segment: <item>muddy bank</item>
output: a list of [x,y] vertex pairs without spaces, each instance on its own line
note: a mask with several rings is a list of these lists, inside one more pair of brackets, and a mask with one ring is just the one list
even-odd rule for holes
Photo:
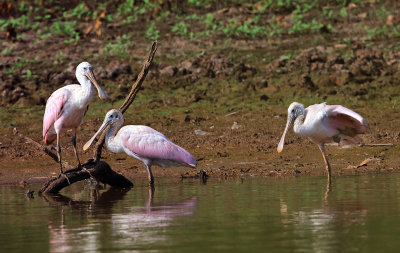
[[[329,146],[327,151],[334,175],[387,172],[398,172],[400,166],[399,155],[400,124],[398,105],[400,101],[400,59],[398,40],[399,20],[393,13],[398,12],[400,4],[395,1],[334,3],[330,1],[312,1],[296,6],[292,4],[263,6],[261,2],[208,4],[193,6],[185,2],[185,9],[180,9],[172,1],[155,1],[151,7],[135,3],[131,10],[141,11],[133,18],[107,2],[107,12],[100,6],[75,3],[65,4],[63,11],[49,2],[37,9],[40,16],[35,19],[28,5],[1,4],[0,11],[1,20],[14,20],[0,30],[1,44],[4,49],[0,55],[0,183],[12,183],[41,181],[57,172],[57,164],[13,133],[13,128],[40,143],[45,101],[56,88],[76,82],[74,71],[80,61],[90,61],[99,82],[110,95],[111,101],[103,104],[95,97],[77,136],[79,150],[100,125],[106,112],[112,108],[118,108],[136,78],[153,37],[158,34],[159,45],[154,64],[134,103],[125,115],[126,123],[147,125],[161,132],[194,155],[199,163],[195,170],[184,168],[154,168],[155,177],[194,177],[202,169],[212,177],[282,176],[324,175],[323,161],[316,145],[289,132],[283,152],[279,154],[275,150],[286,122],[287,106],[295,100],[307,106],[316,103],[341,104],[363,115],[371,127],[371,132],[361,137],[366,144],[392,143],[392,146],[368,146],[345,149]],[[102,156],[114,169],[130,178],[145,177],[145,171],[140,163],[123,155],[115,155],[106,151]],[[75,166],[69,131],[62,136],[63,158]],[[55,34],[45,33],[47,26],[60,29],[65,33]],[[83,161],[90,158],[93,151],[81,152]]]

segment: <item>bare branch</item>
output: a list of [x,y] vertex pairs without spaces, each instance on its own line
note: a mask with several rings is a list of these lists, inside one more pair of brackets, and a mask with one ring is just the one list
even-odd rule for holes
[[[152,63],[155,54],[157,49],[157,41],[155,41],[152,45],[149,55],[147,59],[144,63],[141,72],[140,72],[136,81],[132,86],[130,93],[129,93],[121,107],[118,109],[123,113],[126,111],[133,101],[147,75]],[[94,159],[95,161],[99,161],[101,156],[102,148],[105,142],[105,135],[107,131],[104,131],[102,135],[100,137],[97,143],[94,154]]]
[[[25,140],[25,142],[26,142],[35,146],[46,154],[50,156],[54,161],[58,163],[58,159],[57,154],[52,152],[50,147],[43,145],[24,135],[18,132],[17,128],[14,128],[13,131],[14,135],[18,135],[21,138]],[[62,161],[62,163],[63,167],[68,168],[72,168],[72,167],[68,162],[64,161]]]

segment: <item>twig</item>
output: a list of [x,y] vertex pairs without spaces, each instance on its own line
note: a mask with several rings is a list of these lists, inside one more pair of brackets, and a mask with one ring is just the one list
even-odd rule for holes
[[380,143],[376,144],[360,144],[361,148],[363,146],[394,146],[394,144],[390,143],[386,143],[378,144]]
[[[133,101],[147,75],[152,63],[155,53],[157,49],[157,41],[155,41],[152,45],[149,55],[147,59],[143,65],[141,72],[140,72],[136,81],[132,86],[130,93],[129,93],[124,102],[119,109],[123,114],[126,111]],[[107,131],[104,131],[102,135],[100,137],[98,141],[95,149],[94,158],[95,161],[99,161],[101,157],[102,148],[105,142],[105,135]]]
[[[50,156],[54,161],[58,163],[58,158],[56,154],[52,152],[51,153],[51,148],[48,147],[41,144],[26,136],[25,136],[18,131],[17,128],[14,128],[13,131],[14,134],[25,140],[25,142],[26,142],[35,146],[46,154]],[[67,162],[66,161],[62,161],[62,163],[63,167],[68,168],[72,168],[72,166]]]

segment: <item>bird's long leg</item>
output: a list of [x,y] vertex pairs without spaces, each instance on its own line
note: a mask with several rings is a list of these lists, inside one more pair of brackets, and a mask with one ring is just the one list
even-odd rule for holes
[[60,136],[61,135],[57,134],[57,145],[56,147],[58,158],[59,163],[60,167],[60,175],[64,174],[63,171],[62,167],[61,154],[61,150],[60,143],[59,138],[60,140]]
[[328,182],[330,185],[331,181],[331,170],[329,162],[327,159],[325,152],[325,149],[323,144],[319,145],[318,146],[322,154],[324,161],[326,165],[326,168],[328,176]]
[[71,139],[73,146],[75,155],[78,162],[78,168],[87,172],[91,178],[95,179],[87,169],[83,167],[80,161],[77,150],[76,145],[76,129],[74,129],[73,132],[72,141]]
[[145,162],[145,166],[148,172],[148,175],[149,185],[152,186],[154,185],[154,179],[151,169],[151,165],[146,163]]
[[324,200],[326,204],[327,203],[329,194],[331,190],[331,181],[329,177],[327,182],[326,189],[324,196]]
[[68,178],[64,173],[62,167],[61,153],[60,140],[60,136],[58,132],[57,134],[57,153],[60,166],[60,175],[58,176],[63,176],[67,179],[68,183],[69,185],[70,183],[70,182]]
[[78,154],[76,146],[76,129],[74,129],[73,132],[72,141],[71,139],[73,146],[75,155],[78,162],[78,168],[81,168],[82,170],[82,167]]

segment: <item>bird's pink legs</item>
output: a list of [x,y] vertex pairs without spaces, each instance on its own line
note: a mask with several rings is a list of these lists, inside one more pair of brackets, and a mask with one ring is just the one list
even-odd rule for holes
[[325,149],[323,144],[319,145],[318,146],[322,154],[324,161],[326,165],[326,169],[328,174],[328,181],[330,185],[331,179],[331,170],[330,165],[328,161],[325,153]]
[[148,172],[148,175],[149,185],[152,186],[154,185],[154,179],[151,169],[151,165],[147,164],[145,164],[145,166]]

